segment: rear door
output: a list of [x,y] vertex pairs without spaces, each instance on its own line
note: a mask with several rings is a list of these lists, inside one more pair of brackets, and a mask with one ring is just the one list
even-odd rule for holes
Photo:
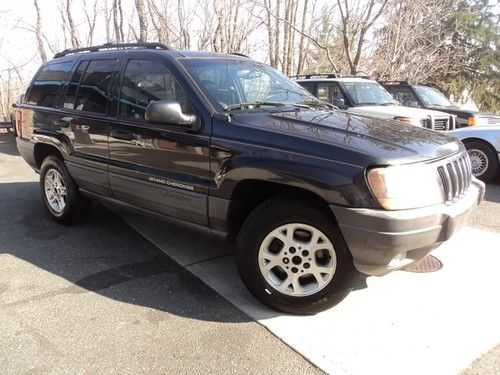
[[[114,196],[120,200],[141,208],[200,224],[207,225],[207,199],[209,184],[209,142],[211,118],[202,118],[201,112],[194,107],[192,95],[186,83],[179,80],[177,75],[173,74],[175,68],[157,54],[145,56],[140,55],[136,58],[129,58],[123,63],[124,69],[117,108],[117,120],[111,125],[109,145],[110,151],[110,183]],[[184,113],[196,114],[201,122],[201,129],[195,133],[191,132],[180,126],[148,123],[145,119],[145,110],[150,101],[167,99],[175,100],[180,103]]]
[[109,158],[108,142],[109,128],[108,115],[111,110],[111,102],[109,98],[110,88],[116,73],[118,63],[118,59],[108,58],[106,59],[93,59],[80,61],[68,85],[67,91],[63,101],[61,118],[56,123],[56,130],[62,133],[69,139],[72,149],[66,163],[73,177],[81,188],[101,195],[110,196],[111,192],[109,185],[107,173]]

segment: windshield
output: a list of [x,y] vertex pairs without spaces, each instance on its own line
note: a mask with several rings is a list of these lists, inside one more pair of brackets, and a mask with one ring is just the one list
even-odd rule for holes
[[326,106],[327,104],[317,99],[305,89],[281,73],[267,65],[250,60],[215,58],[203,59],[185,59],[179,60],[193,79],[199,86],[217,110],[246,110],[282,107],[288,105]]
[[390,93],[385,90],[382,86],[377,83],[368,81],[364,82],[342,82],[342,84],[355,105],[386,105],[399,104],[391,95]]
[[452,107],[453,105],[439,90],[426,86],[416,86],[414,87],[422,102],[426,105],[431,106],[435,106]]

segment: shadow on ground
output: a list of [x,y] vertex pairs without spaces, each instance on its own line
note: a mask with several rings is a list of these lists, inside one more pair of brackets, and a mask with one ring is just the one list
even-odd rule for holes
[[0,130],[0,153],[10,155],[18,155],[18,152],[15,145],[15,138],[11,133],[7,133],[3,130]]
[[[75,285],[61,289],[49,291],[24,300],[19,300],[11,304],[21,304],[34,302],[60,294],[94,292],[118,300],[197,319],[217,321],[238,322],[251,320],[219,295],[159,250],[121,220],[97,202],[94,203],[85,222],[74,226],[62,226],[52,221],[42,205],[38,182],[0,183],[0,253],[6,253],[28,262],[41,269],[68,280]],[[165,229],[175,235],[177,230],[181,229],[166,225]],[[200,247],[208,238],[199,236]]]

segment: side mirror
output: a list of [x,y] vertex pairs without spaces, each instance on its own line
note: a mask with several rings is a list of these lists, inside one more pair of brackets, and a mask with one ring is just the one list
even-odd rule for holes
[[345,103],[344,99],[334,99],[332,104],[340,109],[347,109],[348,107]]
[[150,102],[146,108],[145,115],[146,121],[153,123],[159,123],[173,125],[183,126],[189,129],[195,130],[198,125],[198,119],[196,115],[188,114],[183,113],[180,103],[174,100],[162,100]]
[[419,107],[418,102],[414,101],[410,101],[408,104],[409,107]]

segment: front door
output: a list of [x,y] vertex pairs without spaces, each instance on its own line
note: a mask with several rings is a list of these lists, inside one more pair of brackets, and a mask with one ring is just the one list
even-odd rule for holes
[[[171,73],[169,64],[153,55],[146,60],[139,58],[129,58],[124,64],[124,69],[117,108],[118,116],[111,126],[109,143],[110,161],[110,184],[115,198],[137,207],[200,224],[207,225],[207,198],[209,183],[209,149],[210,121],[204,121],[181,85]],[[145,110],[150,101],[171,99],[178,101],[185,113],[196,114],[202,122],[200,130],[191,134],[180,126],[148,123],[145,119]]]

